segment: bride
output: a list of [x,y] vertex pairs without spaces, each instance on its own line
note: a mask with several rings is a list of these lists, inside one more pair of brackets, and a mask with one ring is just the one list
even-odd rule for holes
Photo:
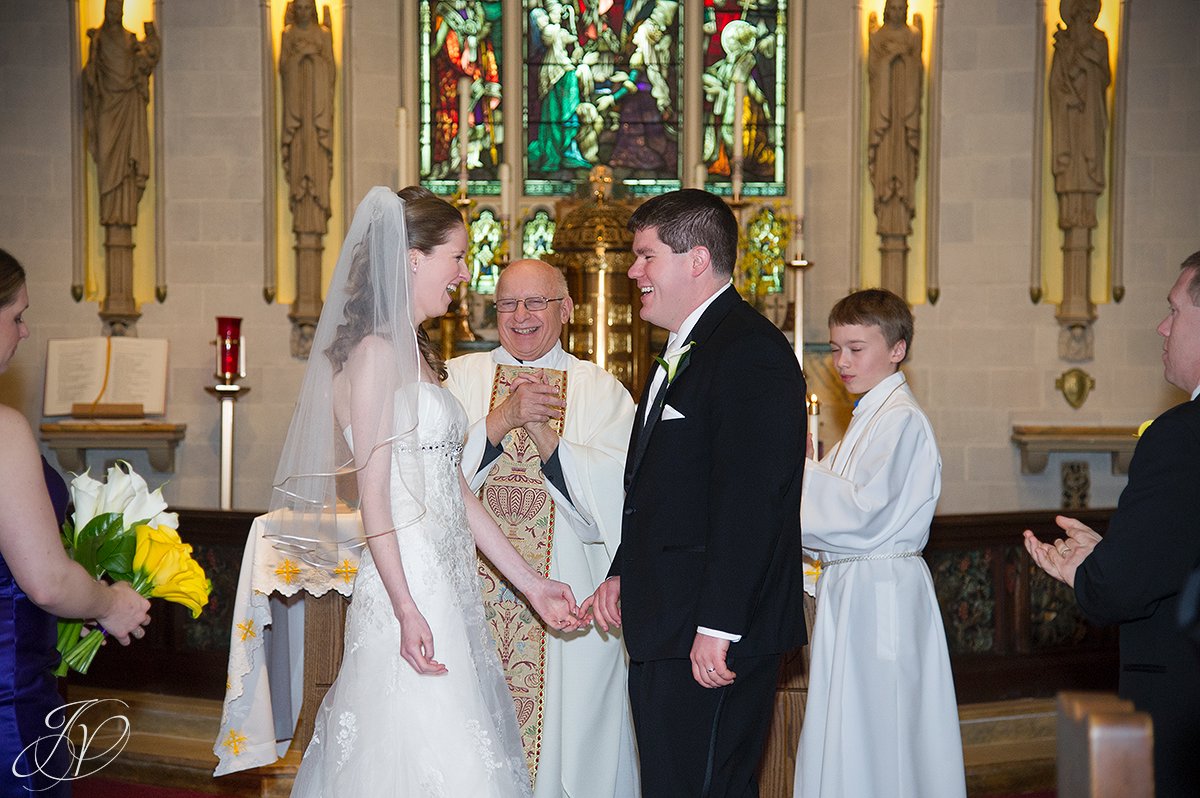
[[475,551],[476,546],[519,588],[548,625],[567,631],[580,625],[571,588],[537,574],[511,546],[463,480],[458,466],[468,422],[460,405],[439,383],[444,365],[419,325],[446,312],[452,290],[465,279],[466,231],[458,211],[423,188],[410,187],[397,194],[380,187],[372,189],[357,210],[333,276],[276,479],[274,506],[288,508],[297,525],[281,533],[275,545],[303,552],[311,561],[332,562],[339,548],[363,543],[337,539],[335,513],[357,505],[365,543],[347,616],[343,665],[317,713],[315,730],[295,781],[292,796],[529,796],[530,784],[511,700],[483,614]]

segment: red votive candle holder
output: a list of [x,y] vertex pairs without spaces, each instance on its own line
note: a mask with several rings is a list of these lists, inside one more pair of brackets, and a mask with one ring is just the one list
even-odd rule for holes
[[240,326],[242,319],[238,317],[217,317],[217,376],[229,383],[240,374]]

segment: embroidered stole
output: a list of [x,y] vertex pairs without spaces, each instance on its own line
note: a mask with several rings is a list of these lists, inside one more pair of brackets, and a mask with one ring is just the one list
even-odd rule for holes
[[[479,561],[486,621],[494,639],[514,704],[530,775],[535,782],[541,746],[545,691],[546,629],[530,608],[482,554]],[[515,549],[540,575],[549,576],[556,506],[543,481],[542,462],[533,439],[522,427],[510,431],[501,442],[502,454],[485,479],[479,497]],[[488,411],[502,404],[511,392],[512,382],[518,375],[544,373],[547,382],[558,389],[559,398],[566,402],[567,372],[558,370],[505,365],[496,365]],[[561,436],[566,414],[550,424]]]

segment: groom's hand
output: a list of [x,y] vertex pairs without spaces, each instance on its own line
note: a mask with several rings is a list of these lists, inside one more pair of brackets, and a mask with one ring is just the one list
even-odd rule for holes
[[585,600],[579,609],[580,617],[586,617],[589,613],[596,623],[604,632],[608,632],[611,627],[619,627],[621,623],[620,600],[620,576],[612,576],[601,583],[591,597]]
[[710,688],[723,687],[733,683],[736,674],[727,668],[726,659],[730,641],[697,632],[690,654],[694,679],[703,687]]

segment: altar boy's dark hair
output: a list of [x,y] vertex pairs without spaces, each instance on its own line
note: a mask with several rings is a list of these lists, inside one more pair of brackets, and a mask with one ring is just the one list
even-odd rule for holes
[[902,340],[906,343],[905,360],[911,351],[914,328],[914,318],[908,305],[902,298],[891,292],[883,289],[866,289],[852,293],[838,301],[830,311],[828,322],[829,326],[862,325],[874,325],[880,328],[889,347]]

